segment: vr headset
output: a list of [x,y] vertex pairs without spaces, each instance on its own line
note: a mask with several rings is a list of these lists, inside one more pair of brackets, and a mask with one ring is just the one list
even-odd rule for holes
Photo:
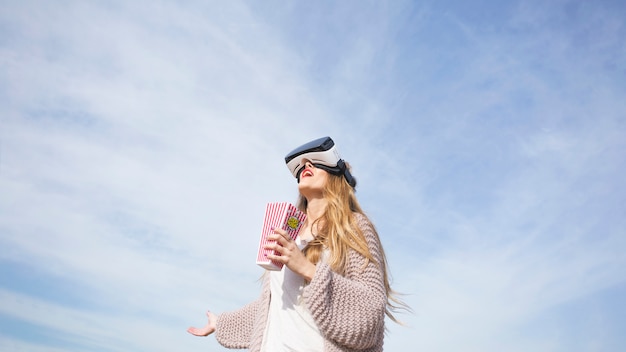
[[338,153],[333,140],[329,137],[323,137],[307,143],[295,149],[285,157],[285,161],[290,171],[299,182],[301,173],[305,165],[303,160],[308,160],[316,167],[324,170],[335,175],[343,175],[348,183],[354,188],[356,185],[356,181],[349,171],[343,159],[341,159]]

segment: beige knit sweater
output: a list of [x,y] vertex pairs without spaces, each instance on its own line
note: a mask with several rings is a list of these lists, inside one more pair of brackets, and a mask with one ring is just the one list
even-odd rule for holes
[[[326,263],[318,263],[314,277],[304,289],[303,297],[324,338],[324,352],[351,351],[376,352],[383,350],[385,308],[387,300],[381,264],[376,264],[381,262],[381,246],[372,224],[362,214],[355,214],[357,222],[363,232],[376,263],[371,262],[365,267],[365,258],[355,251],[350,250],[345,276],[332,271]],[[217,323],[216,340],[225,347],[236,349],[248,349],[253,352],[260,351],[268,314],[270,295],[268,275],[263,284],[261,296],[255,301],[237,310],[219,315]]]

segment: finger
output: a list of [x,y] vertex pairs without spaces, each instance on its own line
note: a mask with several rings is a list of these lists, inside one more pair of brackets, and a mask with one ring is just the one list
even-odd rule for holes
[[273,250],[273,251],[278,253],[283,254],[286,249],[283,245],[277,244],[275,243],[265,244],[264,247],[266,249]]
[[286,263],[286,257],[281,255],[279,255],[269,254],[265,257],[272,261],[280,262],[284,264]]
[[210,322],[214,325],[216,324],[217,320],[217,315],[209,311],[208,310],[207,315],[208,317]]
[[280,228],[276,228],[275,227],[274,232],[277,233],[282,236],[285,240],[290,241],[291,239],[291,238],[287,232],[286,230]]
[[288,244],[289,242],[283,235],[274,233],[268,236],[268,240],[274,241],[274,242],[279,244],[282,246],[284,246]]
[[187,329],[188,332],[193,335],[197,336],[201,335],[198,330],[200,329],[193,327],[191,327]]

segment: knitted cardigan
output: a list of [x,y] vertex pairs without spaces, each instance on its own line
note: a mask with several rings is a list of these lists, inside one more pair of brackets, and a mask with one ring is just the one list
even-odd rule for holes
[[[353,249],[349,251],[345,274],[341,275],[331,270],[328,264],[322,262],[318,263],[314,277],[303,291],[303,298],[306,306],[310,311],[324,339],[324,352],[351,351],[378,352],[383,350],[383,340],[385,331],[384,322],[387,299],[381,263],[381,245],[373,226],[364,215],[356,213],[355,218],[366,239],[371,254],[376,262],[370,261],[365,267],[366,259]],[[267,274],[263,282],[262,293],[257,300],[235,311],[223,313],[218,316],[216,335],[217,341],[225,347],[235,349],[248,349],[252,352],[260,352],[264,331],[267,323],[270,295],[269,277]]]

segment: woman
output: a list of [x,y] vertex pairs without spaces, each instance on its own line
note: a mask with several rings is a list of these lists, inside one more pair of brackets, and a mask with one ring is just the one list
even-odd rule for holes
[[298,181],[299,197],[297,207],[307,214],[307,219],[296,240],[291,240],[283,229],[275,229],[266,248],[275,250],[278,255],[268,255],[269,259],[284,263],[282,271],[269,271],[264,275],[262,293],[257,300],[236,311],[218,315],[208,312],[208,324],[202,328],[189,328],[188,332],[197,336],[206,336],[215,332],[218,342],[228,348],[246,348],[252,351],[274,352],[291,351],[383,351],[384,321],[385,315],[397,322],[392,312],[406,306],[395,298],[388,279],[385,255],[375,228],[361,208],[355,196],[356,180],[352,177],[348,165],[339,156],[331,138],[323,137],[293,150],[285,159],[287,165]]

